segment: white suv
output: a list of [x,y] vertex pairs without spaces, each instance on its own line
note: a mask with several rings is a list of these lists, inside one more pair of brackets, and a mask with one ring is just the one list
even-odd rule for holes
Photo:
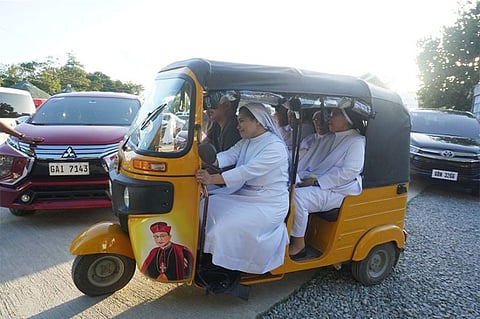
[[[6,124],[11,125],[12,127],[16,126],[15,119],[21,116],[33,114],[36,109],[32,97],[28,91],[16,89],[0,87],[0,120]],[[7,139],[8,135],[0,132],[0,143],[2,143]]]

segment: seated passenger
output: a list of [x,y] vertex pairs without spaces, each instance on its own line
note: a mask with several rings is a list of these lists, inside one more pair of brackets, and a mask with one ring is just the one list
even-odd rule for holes
[[275,111],[273,115],[275,123],[276,123],[279,130],[281,134],[283,139],[287,145],[290,150],[292,143],[292,129],[290,125],[289,124],[289,119],[287,113],[288,112],[287,108],[280,104],[274,107]]
[[[295,112],[288,110],[285,106],[281,105],[275,105],[275,111],[273,116],[279,130],[289,150],[291,150],[293,142],[293,128],[297,126],[298,120],[295,116]],[[302,139],[309,135],[314,134],[314,129],[311,122],[311,117],[306,111],[302,125]]]
[[288,235],[284,221],[289,209],[288,172],[288,155],[286,146],[270,114],[263,104],[249,103],[239,109],[238,126],[242,139],[230,149],[217,154],[218,167],[224,167],[235,164],[234,168],[221,174],[209,174],[207,170],[199,169],[196,174],[197,181],[203,184],[226,184],[226,187],[220,188],[209,197],[204,248],[204,252],[212,254],[212,264],[228,269],[257,274],[262,274],[280,266],[284,263],[285,248],[288,243]]
[[[301,140],[315,132],[314,129],[312,122],[312,116],[308,113],[310,112],[305,111],[305,114],[303,114],[302,119],[302,123],[301,132],[302,136]],[[296,127],[299,122],[299,121],[295,116],[295,112],[290,110],[287,113],[289,125],[292,129]],[[290,151],[293,143],[293,133],[291,133],[290,138],[290,140],[286,143]]]
[[307,253],[304,238],[307,227],[309,213],[329,210],[340,207],[345,196],[361,194],[362,188],[362,181],[360,175],[363,169],[365,148],[365,138],[357,130],[362,122],[358,115],[351,111],[351,108],[335,108],[330,113],[328,122],[330,131],[334,133],[333,142],[326,153],[322,147],[318,148],[318,153],[311,154],[311,159],[305,159],[308,164],[303,164],[302,170],[298,172],[301,182],[297,185],[294,196],[295,212],[291,235],[291,243],[289,249],[289,255],[295,260],[305,257]]
[[[301,142],[299,150],[299,162],[297,171],[301,171],[304,170],[304,166],[307,165],[310,160],[314,160],[316,163],[322,160],[317,157],[321,154],[325,156],[330,147],[333,142],[333,134],[330,133],[328,126],[324,121],[322,111],[316,111],[312,117],[312,121],[314,125],[315,132],[305,137]],[[322,152],[316,149],[320,147],[327,151]]]
[[210,103],[205,104],[209,117],[212,122],[207,134],[207,138],[203,141],[213,144],[218,152],[224,151],[228,149],[241,139],[241,137],[237,127],[238,124],[236,115],[239,99],[235,91],[229,91],[225,92],[215,92],[210,95]]

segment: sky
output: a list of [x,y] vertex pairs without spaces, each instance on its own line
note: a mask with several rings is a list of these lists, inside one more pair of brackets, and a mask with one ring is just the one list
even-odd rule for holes
[[164,66],[173,62],[196,57],[224,61],[294,67],[320,72],[358,76],[368,73],[373,73],[397,92],[415,91],[419,86],[416,58],[418,53],[417,40],[429,37],[439,37],[444,27],[453,26],[458,16],[459,5],[457,0],[329,0],[275,0],[216,1],[212,0],[153,0],[0,0],[0,65],[34,61],[43,62],[50,56],[65,63],[68,51],[74,55],[87,72],[101,71],[115,80],[130,81],[149,87],[158,71]]

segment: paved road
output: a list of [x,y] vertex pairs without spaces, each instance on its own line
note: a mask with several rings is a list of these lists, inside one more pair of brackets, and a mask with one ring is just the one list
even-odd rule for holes
[[[15,217],[6,210],[0,207],[0,318],[43,318],[47,319],[64,318],[187,318],[207,319],[216,318],[253,318],[290,294],[315,274],[314,270],[288,274],[282,281],[252,286],[249,302],[227,295],[206,296],[201,290],[186,285],[162,284],[149,280],[137,271],[134,277],[125,288],[110,296],[93,298],[85,296],[75,287],[71,279],[71,265],[74,257],[69,254],[68,248],[71,241],[79,232],[97,222],[116,219],[110,210],[87,210],[42,212],[26,217]],[[409,193],[409,197],[415,196],[422,188],[423,184],[412,184]]]

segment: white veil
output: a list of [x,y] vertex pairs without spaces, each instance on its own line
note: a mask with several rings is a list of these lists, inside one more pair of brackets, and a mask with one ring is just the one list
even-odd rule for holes
[[271,132],[277,136],[283,143],[284,141],[280,132],[270,113],[265,106],[261,103],[248,103],[241,107],[246,107],[254,116],[257,120],[266,130]]

